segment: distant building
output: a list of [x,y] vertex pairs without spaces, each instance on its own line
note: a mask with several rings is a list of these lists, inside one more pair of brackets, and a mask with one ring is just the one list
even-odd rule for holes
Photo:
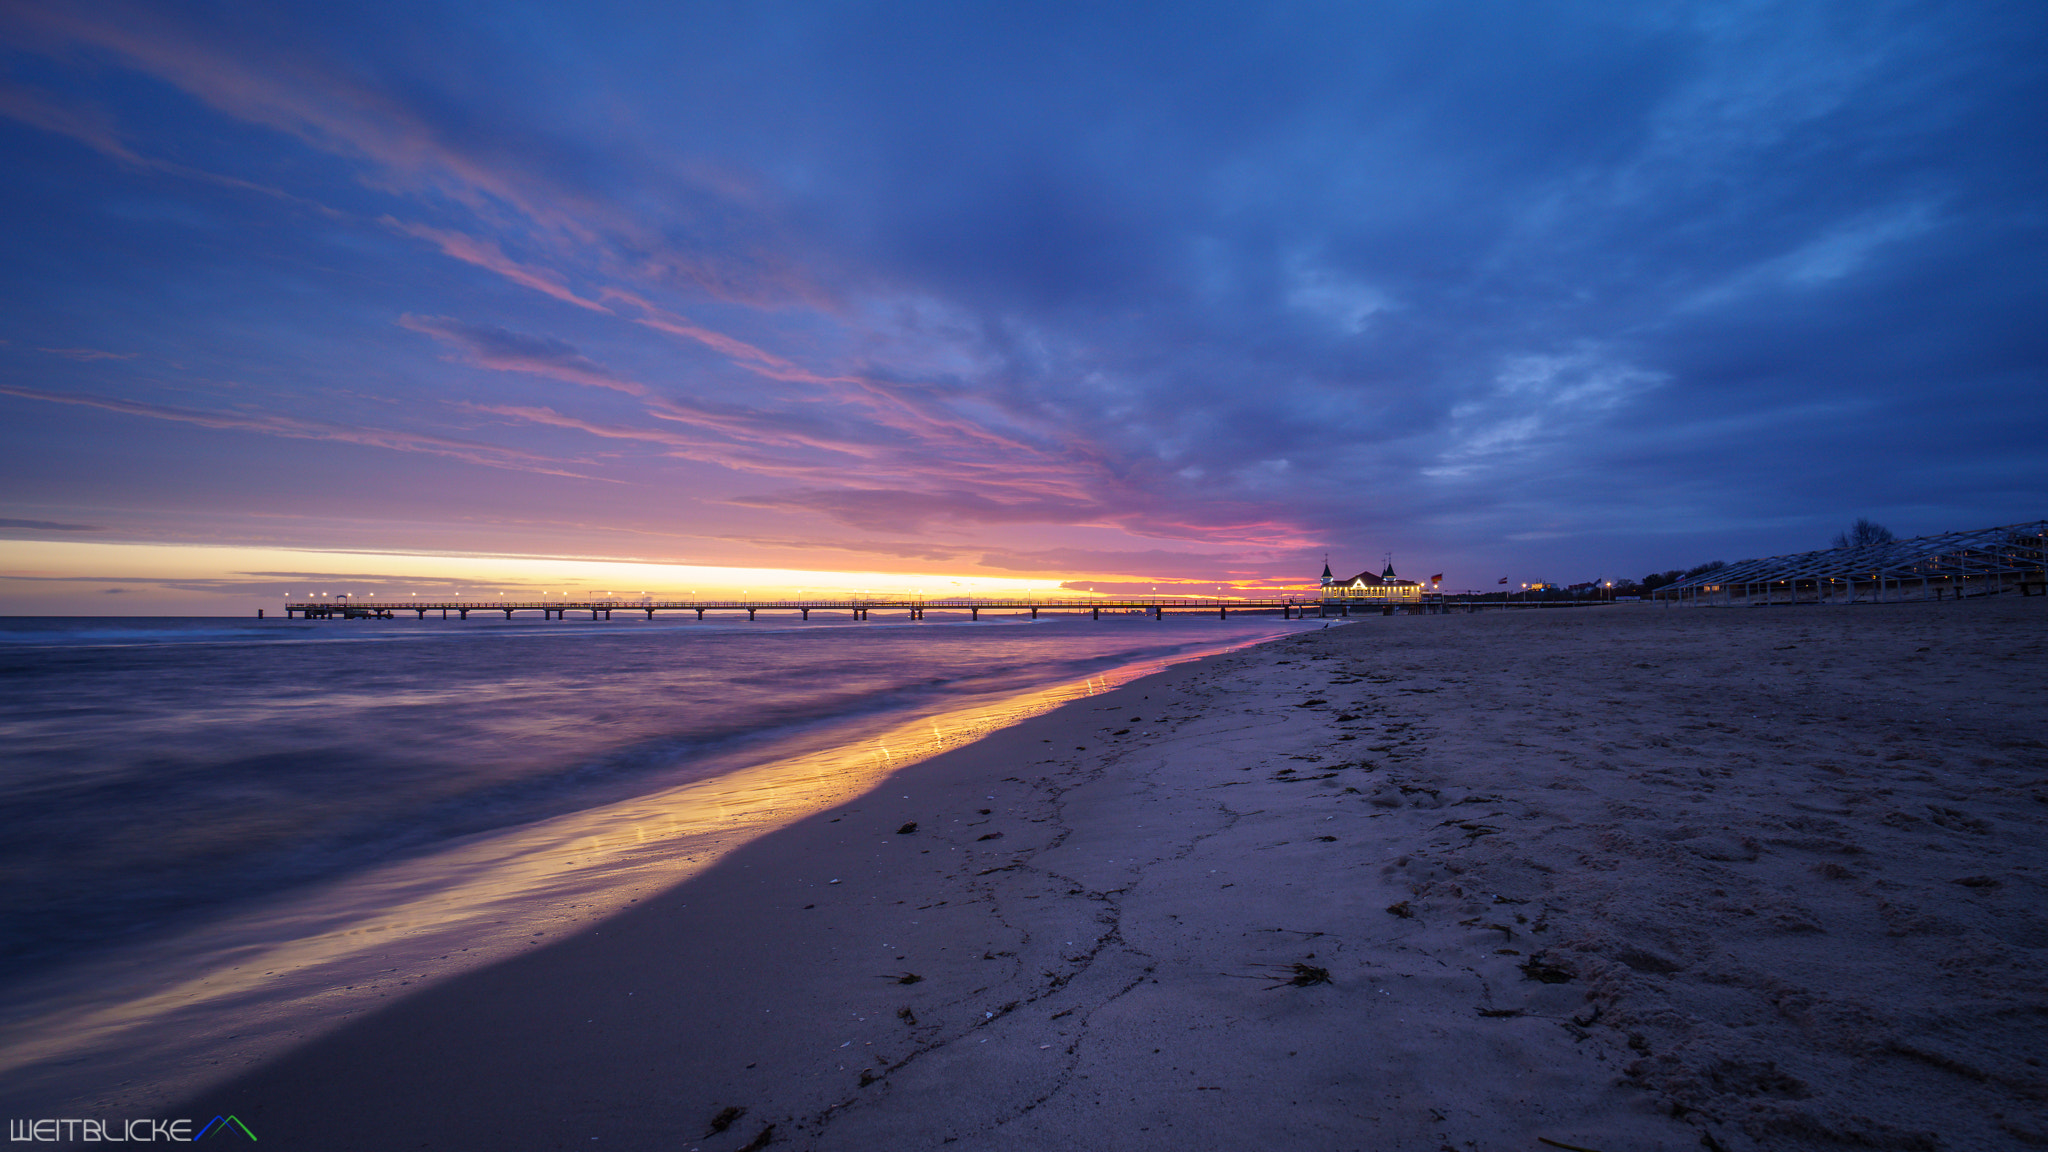
[[1335,578],[1326,560],[1320,583],[1324,601],[1384,604],[1413,603],[1421,601],[1424,587],[1420,582],[1398,579],[1390,561],[1382,573],[1375,575],[1368,570],[1350,578]]

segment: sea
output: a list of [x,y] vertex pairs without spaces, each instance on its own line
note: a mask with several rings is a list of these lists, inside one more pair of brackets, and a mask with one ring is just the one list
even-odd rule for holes
[[174,1096],[416,988],[524,948],[677,883],[753,837],[883,785],[898,767],[1167,665],[1320,626],[1271,616],[1022,615],[932,613],[922,620],[628,618],[591,620],[270,620],[203,618],[0,618],[0,1083],[0,1098],[46,1114],[54,1098],[142,1104]]

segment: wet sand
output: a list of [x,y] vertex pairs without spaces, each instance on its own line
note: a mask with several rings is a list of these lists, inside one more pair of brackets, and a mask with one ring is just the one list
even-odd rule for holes
[[1170,669],[901,771],[875,793],[759,839],[687,882],[612,918],[551,926],[521,956],[416,993],[167,1114],[236,1113],[271,1148],[790,1149],[1665,1149],[2010,1148],[2048,1143],[2048,842],[2048,601],[2013,597],[1985,603],[1738,610],[1641,606],[1361,621]]

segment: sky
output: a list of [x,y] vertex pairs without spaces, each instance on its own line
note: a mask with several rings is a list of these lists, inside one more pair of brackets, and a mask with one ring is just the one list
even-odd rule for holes
[[804,587],[1210,593],[1310,587],[1322,567],[1444,576],[1449,589],[1588,580],[1820,547],[1860,515],[1909,536],[2048,516],[2048,133],[2048,9],[2036,3],[1084,3],[23,3],[0,7],[0,613],[243,612],[317,580],[395,596],[477,582],[492,590]]

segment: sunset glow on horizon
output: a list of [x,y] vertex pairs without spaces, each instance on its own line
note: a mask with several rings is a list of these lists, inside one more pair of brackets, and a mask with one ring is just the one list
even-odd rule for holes
[[565,597],[572,599],[840,599],[859,596],[953,598],[1086,598],[1092,596],[1225,597],[1304,593],[1312,582],[1277,588],[1115,578],[1060,580],[904,572],[858,572],[705,566],[560,557],[351,552],[198,545],[107,544],[17,541],[7,545],[0,583],[17,615],[235,615],[288,601],[339,597],[438,600]]

